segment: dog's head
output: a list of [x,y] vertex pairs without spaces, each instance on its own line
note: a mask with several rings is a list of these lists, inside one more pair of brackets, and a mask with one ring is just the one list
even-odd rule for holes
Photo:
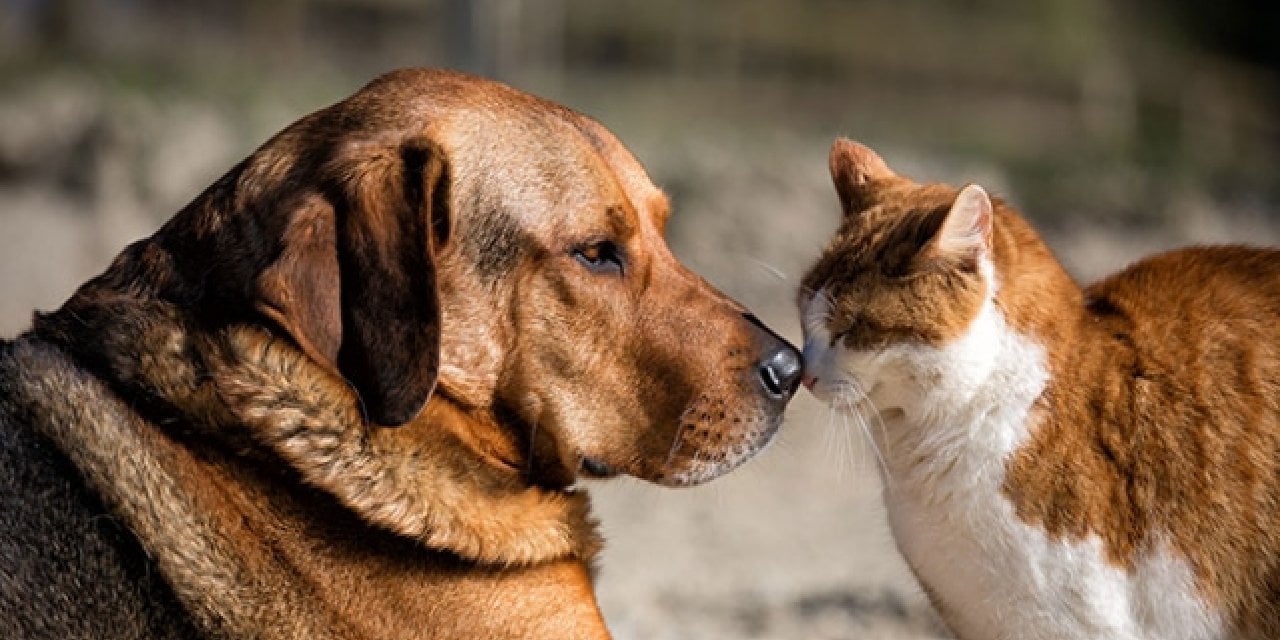
[[[664,484],[687,485],[717,477],[751,456],[771,438],[800,377],[798,352],[733,302],[678,263],[662,239],[669,204],[628,151],[602,126],[578,114],[499,84],[445,71],[405,70],[381,77],[348,99],[303,119],[275,137],[194,203],[183,224],[160,233],[185,282],[197,282],[203,302],[235,316],[236,300],[257,319],[284,331],[311,360],[348,380],[373,423],[391,428],[412,420],[433,397],[480,417],[476,424],[496,425],[515,445],[493,448],[513,465],[527,465],[549,484],[566,484],[581,471],[597,476],[625,473]],[[197,247],[209,252],[181,264],[183,253]]]

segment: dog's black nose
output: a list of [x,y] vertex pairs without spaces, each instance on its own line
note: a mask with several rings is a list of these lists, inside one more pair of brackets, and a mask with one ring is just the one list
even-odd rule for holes
[[779,397],[786,397],[795,392],[800,382],[803,368],[800,354],[792,347],[785,342],[771,353],[767,354],[759,368],[760,377],[765,388],[770,394]]
[[797,389],[801,380],[803,371],[803,363],[801,355],[790,343],[770,329],[752,314],[745,314],[745,318],[760,330],[759,339],[764,354],[758,368],[759,379],[764,389],[773,397],[785,402]]

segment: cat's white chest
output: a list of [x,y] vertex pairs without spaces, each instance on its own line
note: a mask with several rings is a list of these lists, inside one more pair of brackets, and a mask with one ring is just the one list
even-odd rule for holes
[[962,639],[1057,639],[1206,640],[1223,637],[1221,622],[1199,600],[1188,565],[1164,546],[1145,555],[1131,571],[1108,564],[1099,537],[1059,541],[1017,519],[1010,504],[998,494],[953,496],[949,502],[941,503],[906,494],[905,486],[885,490],[890,522],[900,550],[937,600],[945,618]]
[[886,462],[886,507],[897,545],[941,609],[940,613],[962,640],[1111,639],[1136,640],[1209,640],[1225,637],[1221,618],[1199,598],[1189,564],[1157,540],[1150,540],[1131,568],[1109,563],[1100,537],[1052,539],[1043,529],[1019,520],[1003,490],[1007,460],[1028,438],[1032,426],[1031,407],[1048,382],[1042,348],[1009,330],[990,302],[965,336],[943,348],[911,347],[872,355],[805,351],[833,375],[850,376],[866,389],[886,424],[871,431]]
[[951,495],[955,502],[941,503],[921,499],[892,486],[885,491],[890,523],[902,553],[935,596],[946,619],[962,639],[1110,639],[1193,640],[1222,638],[1222,624],[1199,600],[1188,564],[1161,545],[1142,557],[1132,571],[1108,563],[1098,536],[1077,540],[1051,539],[1043,530],[1020,521],[1005,498]]

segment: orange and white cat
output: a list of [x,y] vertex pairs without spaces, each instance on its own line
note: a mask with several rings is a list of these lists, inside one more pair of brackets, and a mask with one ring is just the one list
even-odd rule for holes
[[806,383],[817,397],[864,420],[884,462],[886,507],[896,542],[946,623],[964,640],[1280,638],[1280,251],[1239,247],[1195,247],[1148,258],[1083,290],[1072,280],[1027,222],[977,185],[918,184],[895,174],[873,150],[839,139],[831,150],[831,172],[845,213],[836,236],[804,279],[799,301],[805,332]]

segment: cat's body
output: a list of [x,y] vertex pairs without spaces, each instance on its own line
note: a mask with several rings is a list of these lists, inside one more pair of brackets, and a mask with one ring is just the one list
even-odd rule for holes
[[1239,247],[1193,248],[1149,258],[1083,291],[1074,283],[1025,221],[976,187],[921,186],[897,176],[867,148],[841,140],[832,151],[832,170],[846,213],[838,236],[806,278],[800,300],[806,335],[807,381],[817,396],[864,418],[884,460],[886,505],[896,542],[946,622],[962,640],[1054,638],[1183,639],[1280,638],[1280,252]]

